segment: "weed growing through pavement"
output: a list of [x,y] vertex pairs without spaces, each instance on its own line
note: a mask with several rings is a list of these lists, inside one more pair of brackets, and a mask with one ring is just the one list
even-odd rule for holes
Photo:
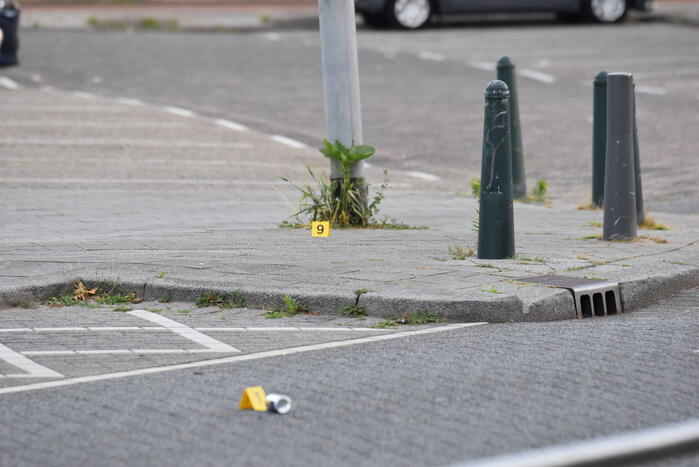
[[600,228],[604,226],[603,225],[601,222],[595,221],[591,221],[584,224],[587,226],[596,227]]
[[466,258],[474,256],[475,252],[475,249],[471,247],[465,247],[458,245],[450,245],[447,252],[451,255],[454,260],[465,260]]
[[664,224],[656,222],[655,219],[648,216],[644,216],[643,220],[641,222],[638,226],[639,229],[665,231],[670,230],[670,227]]
[[495,268],[495,266],[491,264],[485,263],[483,264],[476,264],[475,267],[484,268]]
[[590,203],[578,206],[577,209],[580,210],[601,210],[602,208],[591,202]]
[[596,235],[588,235],[580,237],[581,240],[602,240],[602,235],[598,234],[594,234]]
[[502,292],[499,291],[494,287],[490,289],[480,289],[481,291],[489,293],[497,294],[501,294]]
[[348,316],[362,318],[366,317],[366,310],[364,306],[358,304],[361,296],[369,292],[367,289],[359,289],[355,291],[355,300],[354,304],[346,306],[341,310],[340,309],[340,314],[344,316]]
[[368,327],[372,328],[379,329],[384,329],[397,326],[398,323],[394,320],[386,320],[388,321],[383,321],[370,326]]
[[155,276],[155,278],[164,278],[166,277],[166,273],[161,271],[162,272],[158,272]]
[[530,263],[533,262],[544,264],[549,263],[547,262],[549,261],[544,258],[538,257],[530,257],[519,255],[517,255],[512,258],[514,260]]
[[[477,202],[479,202],[480,198],[481,184],[480,179],[476,178],[473,178],[470,183],[472,195]],[[475,232],[479,232],[479,207],[475,207],[475,211],[476,217],[471,221],[472,227],[471,225],[471,230]]]
[[144,300],[138,297],[135,293],[123,293],[115,292],[116,286],[109,291],[105,291],[98,287],[89,288],[80,280],[74,287],[73,293],[63,293],[56,297],[51,297],[48,302],[49,305],[58,307],[78,305],[90,308],[99,308],[100,305],[116,305],[134,303],[139,303]]
[[397,321],[399,324],[418,325],[430,324],[439,322],[439,317],[437,313],[433,311],[427,310],[420,310],[413,313],[406,313]]
[[165,295],[167,296],[164,296],[159,299],[158,300],[159,303],[171,303],[172,301],[172,297],[169,295]]
[[120,312],[127,312],[132,311],[132,309],[131,307],[119,306],[114,308],[113,307],[113,311]]
[[273,309],[264,315],[269,319],[275,319],[294,316],[299,313],[303,313],[313,315],[318,315],[318,312],[313,312],[301,305],[298,300],[288,295],[284,295],[282,298],[282,306]]
[[205,292],[196,302],[196,306],[199,307],[217,306],[220,308],[244,308],[246,305],[246,299],[238,289],[230,293],[220,295],[212,292]]

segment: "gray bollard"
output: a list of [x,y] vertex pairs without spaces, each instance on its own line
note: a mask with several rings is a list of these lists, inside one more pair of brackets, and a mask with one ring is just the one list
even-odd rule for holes
[[600,208],[603,206],[604,190],[606,142],[607,130],[607,72],[603,71],[597,74],[594,79],[593,89],[593,145],[592,178],[592,203]]
[[[354,0],[319,0],[319,21],[325,105],[326,139],[331,142],[339,141],[346,147],[363,144],[356,35]],[[362,168],[364,163],[360,161],[351,165],[350,176],[359,191],[356,195],[366,210],[367,204],[366,185],[364,181]],[[341,179],[343,175],[342,163],[331,159],[331,179],[336,180]],[[338,191],[342,187],[338,183]],[[338,198],[340,193],[334,193]]]
[[640,161],[639,144],[637,122],[637,111],[635,93],[635,84],[634,86],[634,96],[633,119],[633,134],[634,156],[635,187],[636,195],[636,208],[637,224],[639,225],[643,222],[645,215],[643,197],[642,182]]
[[633,123],[634,94],[633,89],[633,75],[626,73],[609,73],[607,81],[608,94],[607,99],[607,139],[604,202],[604,215],[603,236],[604,240],[619,240],[632,239],[637,236],[636,203],[634,160]]
[[485,94],[485,112],[479,214],[478,249],[478,259],[502,259],[514,257],[515,251],[512,182],[512,161],[510,131],[509,100],[510,94],[507,86],[503,81],[495,80],[488,85]]
[[508,87],[510,94],[510,131],[511,137],[512,159],[513,195],[515,199],[527,199],[527,193],[523,149],[518,104],[518,94],[516,82],[516,75],[515,66],[509,57],[503,56],[497,63],[497,79],[503,81]]

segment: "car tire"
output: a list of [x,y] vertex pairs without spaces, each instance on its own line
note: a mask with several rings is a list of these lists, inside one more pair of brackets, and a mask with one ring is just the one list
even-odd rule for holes
[[388,0],[386,7],[386,16],[390,25],[397,28],[404,29],[419,29],[428,25],[434,12],[433,6],[431,0]]
[[585,0],[583,12],[588,21],[596,23],[612,24],[621,22],[625,19],[628,12],[628,0]]
[[389,25],[388,19],[385,13],[367,13],[363,12],[361,15],[363,19],[365,25],[371,28],[378,29],[386,29]]

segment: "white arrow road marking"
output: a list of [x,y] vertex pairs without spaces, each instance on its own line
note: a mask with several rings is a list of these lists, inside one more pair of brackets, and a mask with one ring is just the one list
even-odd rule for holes
[[10,374],[0,375],[0,378],[15,378],[19,377],[28,378],[62,378],[64,375],[38,364],[21,354],[16,352],[2,344],[0,344],[0,359],[26,372],[27,373],[15,374]]
[[207,348],[207,350],[219,352],[239,352],[241,351],[229,345],[208,336],[192,328],[174,320],[143,310],[135,310],[127,313],[129,314],[149,321],[159,325],[181,336]]

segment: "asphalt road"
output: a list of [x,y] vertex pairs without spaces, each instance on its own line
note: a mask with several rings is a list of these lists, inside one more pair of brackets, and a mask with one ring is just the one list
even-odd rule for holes
[[[696,28],[655,22],[620,25],[612,27],[533,22],[511,24],[446,26],[415,33],[359,30],[359,42],[365,142],[380,148],[373,162],[388,169],[425,172],[440,177],[434,189],[469,192],[468,181],[480,173],[483,89],[495,73],[487,69],[502,55],[510,55],[519,68],[520,101],[528,185],[541,178],[549,181],[552,200],[577,205],[589,200],[591,169],[591,80],[599,70],[634,72],[638,88],[639,125],[646,206],[651,211],[698,212],[699,189],[694,182],[699,175],[694,155],[699,144],[697,104],[699,100],[699,47]],[[324,133],[324,121],[318,32],[312,29],[243,34],[141,33],[118,32],[27,30],[23,32],[22,67],[7,73],[21,81],[109,95],[132,97],[192,109],[204,114],[228,118],[272,134],[283,134],[316,146]]]
[[[9,466],[128,465],[440,465],[534,448],[595,438],[699,417],[699,397],[695,388],[699,369],[699,290],[692,291],[640,312],[601,319],[542,323],[492,324],[310,351],[146,375],[138,375],[0,395],[0,464]],[[294,407],[286,417],[236,409],[243,387],[254,385],[292,396]],[[48,324],[89,319],[90,310],[79,312],[52,309],[32,312],[52,314]],[[70,368],[88,372],[110,371],[76,363],[76,356],[54,356],[52,366]],[[699,460],[699,454],[653,462],[659,466],[695,466]],[[195,345],[174,343],[175,333],[167,333],[149,344],[138,336],[139,345]],[[254,342],[239,332],[235,338],[245,353]],[[94,345],[95,340],[82,338],[71,345]],[[216,315],[200,314],[216,326]],[[114,313],[116,321],[125,319],[124,313]],[[126,316],[139,326],[143,319]],[[110,360],[112,370],[121,363]]]

